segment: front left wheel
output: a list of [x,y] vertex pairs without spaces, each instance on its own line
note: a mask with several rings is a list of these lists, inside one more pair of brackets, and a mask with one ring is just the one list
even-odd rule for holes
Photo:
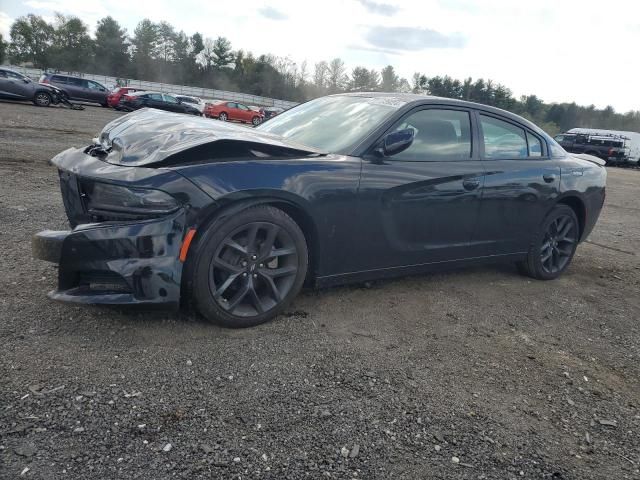
[[281,210],[270,206],[258,206],[246,209],[228,219],[213,221],[198,240],[192,266],[192,294],[196,309],[208,320],[226,327],[239,328],[254,326],[265,322],[277,316],[299,292],[304,282],[308,267],[308,250],[305,236],[294,220]]
[[33,103],[38,106],[43,107],[47,107],[52,103],[52,99],[51,95],[45,92],[37,92],[33,100]]

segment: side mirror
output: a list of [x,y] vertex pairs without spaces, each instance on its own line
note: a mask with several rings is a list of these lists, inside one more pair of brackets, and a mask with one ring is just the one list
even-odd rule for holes
[[382,144],[382,154],[385,156],[392,156],[401,152],[410,147],[414,140],[414,130],[409,128],[393,132],[384,137]]

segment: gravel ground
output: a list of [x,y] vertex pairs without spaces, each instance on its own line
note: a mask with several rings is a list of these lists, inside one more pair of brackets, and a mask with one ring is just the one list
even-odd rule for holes
[[606,206],[591,240],[580,247],[571,269],[558,281],[538,282],[519,276],[511,265],[477,268],[378,283],[302,293],[286,314],[266,325],[241,331],[220,329],[188,316],[171,312],[75,306],[53,303],[44,294],[56,286],[55,266],[31,259],[30,236],[38,230],[67,228],[55,171],[46,161],[63,148],[85,145],[117,112],[89,106],[84,112],[0,102],[0,238],[4,253],[0,266],[0,477],[49,479],[196,478],[297,479],[301,478],[576,479],[640,479],[640,299],[640,264],[636,249],[640,233],[640,171],[610,169]]

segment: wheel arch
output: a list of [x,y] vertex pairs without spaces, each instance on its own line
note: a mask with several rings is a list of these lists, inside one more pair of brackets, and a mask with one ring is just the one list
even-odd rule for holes
[[233,195],[225,199],[221,199],[210,208],[203,211],[197,220],[196,231],[192,247],[190,247],[187,260],[191,257],[201,235],[212,222],[222,220],[249,208],[257,206],[271,206],[279,209],[288,215],[298,224],[306,239],[309,255],[309,265],[306,283],[313,282],[318,271],[320,260],[320,247],[318,227],[303,199],[299,199],[292,195],[284,196],[273,193],[266,193],[246,199],[246,195]]
[[569,193],[561,197],[556,204],[569,206],[573,210],[576,215],[578,219],[580,235],[581,240],[585,230],[586,222],[586,206],[584,201],[577,194]]

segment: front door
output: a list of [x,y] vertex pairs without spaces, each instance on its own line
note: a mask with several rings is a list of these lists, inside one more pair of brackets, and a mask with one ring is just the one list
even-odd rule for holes
[[166,107],[167,110],[170,111],[175,112],[179,112],[183,113],[185,109],[184,108],[178,101],[175,97],[171,96],[172,95],[163,94],[163,99],[165,103]]
[[477,221],[484,178],[484,173],[472,127],[473,117],[468,109],[448,107],[422,107],[410,112],[390,130],[414,129],[414,141],[408,149],[390,157],[381,157],[373,154],[364,156],[359,195],[359,222],[362,234],[361,247],[366,263],[363,267],[376,269],[427,264],[473,257],[479,254],[473,242]]
[[553,206],[558,195],[560,180],[560,167],[549,155],[546,144],[539,136],[520,125],[511,122],[506,119],[486,114],[477,114],[480,131],[482,162],[486,172],[476,239],[484,248],[484,255],[499,255],[526,252],[534,235],[538,232],[546,214]]

